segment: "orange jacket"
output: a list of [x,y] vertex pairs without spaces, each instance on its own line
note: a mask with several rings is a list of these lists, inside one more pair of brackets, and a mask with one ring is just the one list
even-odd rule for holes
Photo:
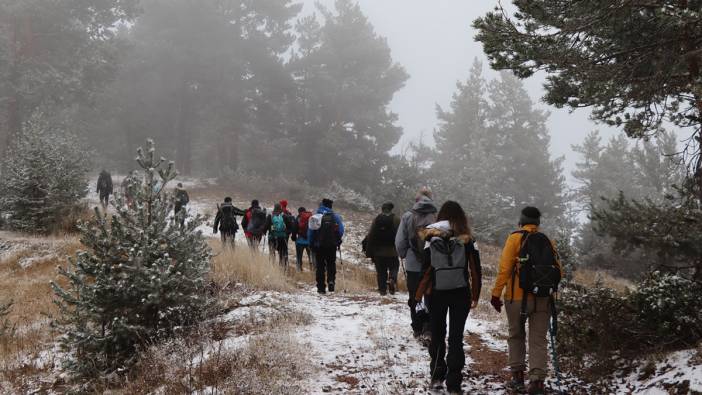
[[[504,300],[517,300],[521,301],[523,298],[523,291],[519,285],[518,261],[522,237],[522,233],[513,233],[507,239],[500,259],[498,272],[492,294],[495,297],[501,297],[504,290]],[[520,229],[533,233],[538,232],[538,226],[534,225],[525,225]],[[558,265],[561,272],[561,276],[563,276],[563,269],[559,260]],[[554,250],[556,249],[554,243]]]

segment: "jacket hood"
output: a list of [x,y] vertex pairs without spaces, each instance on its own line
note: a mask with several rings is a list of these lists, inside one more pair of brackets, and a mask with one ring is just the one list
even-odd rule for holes
[[333,212],[333,210],[325,206],[320,206],[317,211],[317,214],[324,214],[328,213]]
[[288,201],[286,200],[280,200],[279,204],[281,205],[283,211],[287,211]]
[[465,234],[454,236],[452,233],[451,227],[449,221],[440,221],[426,227],[426,228],[419,231],[419,236],[424,240],[428,242],[434,237],[446,238],[447,237],[454,237],[460,240],[465,244],[468,244],[472,239],[471,235]]
[[413,206],[412,211],[419,214],[429,214],[436,213],[438,210],[436,206],[432,200],[427,197],[422,196]]

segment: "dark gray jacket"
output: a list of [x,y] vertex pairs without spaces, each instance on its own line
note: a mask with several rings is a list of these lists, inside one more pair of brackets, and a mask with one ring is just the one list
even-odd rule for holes
[[415,233],[414,226],[423,224],[428,225],[436,222],[436,214],[438,210],[432,200],[426,197],[421,197],[415,204],[411,210],[405,213],[402,217],[395,241],[395,245],[399,256],[405,260],[406,270],[410,272],[422,272],[422,264],[411,247],[410,243],[410,239]]

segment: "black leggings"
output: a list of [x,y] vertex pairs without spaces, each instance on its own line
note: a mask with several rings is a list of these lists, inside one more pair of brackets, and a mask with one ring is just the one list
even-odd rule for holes
[[[447,391],[460,391],[463,378],[462,370],[465,364],[465,356],[463,346],[463,340],[465,324],[470,310],[470,303],[471,295],[467,287],[454,290],[444,291],[434,290],[432,296],[430,304],[431,342],[429,351],[431,356],[430,371],[433,380],[446,380]],[[447,314],[449,318],[448,339],[448,354],[446,344],[446,336],[447,332],[446,323]]]

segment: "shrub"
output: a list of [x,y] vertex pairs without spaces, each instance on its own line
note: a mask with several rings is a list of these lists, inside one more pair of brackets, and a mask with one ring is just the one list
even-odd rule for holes
[[2,163],[3,173],[0,182],[0,210],[7,216],[5,225],[14,230],[36,233],[49,233],[61,218],[65,214],[87,194],[88,157],[76,137],[64,130],[50,125],[42,119],[40,115],[35,115],[30,121],[9,150]]
[[[692,346],[702,338],[702,301],[699,297],[702,292],[702,285],[673,274],[654,272],[647,278],[638,283],[632,292],[619,293],[598,283],[588,287],[567,284],[560,296],[559,337],[559,351],[575,368],[606,369],[613,368],[617,357],[628,358],[640,357],[642,353],[665,351]],[[585,361],[592,361],[585,367]]]
[[205,282],[211,256],[209,248],[197,228],[205,220],[200,217],[190,218],[182,228],[178,220],[169,215],[173,210],[173,198],[166,193],[166,184],[177,176],[172,162],[164,166],[164,159],[156,160],[152,141],[148,153],[139,150],[137,161],[143,170],[144,178],[132,177],[134,195],[133,204],[127,205],[123,197],[118,194],[115,201],[116,214],[108,220],[95,209],[95,217],[91,222],[80,224],[81,242],[87,250],[78,252],[75,258],[70,260],[69,267],[59,268],[59,274],[67,280],[66,288],[52,283],[62,317],[56,323],[63,333],[61,344],[70,357],[65,366],[71,372],[83,378],[94,377],[128,369],[136,360],[138,350],[145,345],[173,335],[176,328],[188,325],[202,319],[209,305]]
[[630,300],[638,315],[638,319],[641,324],[653,331],[661,342],[673,345],[694,345],[697,340],[702,338],[702,302],[699,298],[702,294],[702,285],[674,274],[664,273],[656,271],[641,282],[637,288],[630,296]]

